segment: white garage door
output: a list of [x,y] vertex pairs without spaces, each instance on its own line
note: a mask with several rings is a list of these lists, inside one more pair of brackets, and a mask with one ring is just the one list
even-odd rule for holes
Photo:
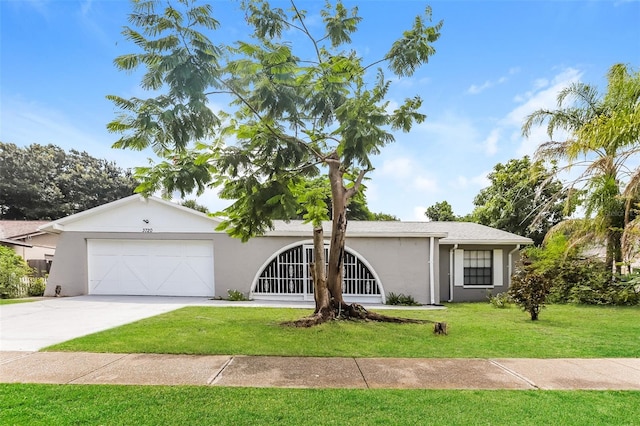
[[88,260],[89,294],[104,295],[152,295],[175,296],[214,296],[213,245],[212,241],[174,240],[95,240],[88,240]]

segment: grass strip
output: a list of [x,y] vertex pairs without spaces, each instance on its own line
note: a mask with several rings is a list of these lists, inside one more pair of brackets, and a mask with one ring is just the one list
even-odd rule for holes
[[640,418],[640,392],[600,391],[456,391],[434,390],[382,390],[235,388],[195,387],[2,384],[0,388],[0,424],[58,425],[87,424],[183,425],[188,424],[229,425],[233,424],[256,425],[267,424],[290,425],[397,425],[412,424],[521,425],[560,424],[585,425],[601,424],[614,425],[632,424]]
[[39,298],[21,298],[19,299],[0,299],[0,305],[6,305],[24,303],[33,302],[38,301],[43,299]]

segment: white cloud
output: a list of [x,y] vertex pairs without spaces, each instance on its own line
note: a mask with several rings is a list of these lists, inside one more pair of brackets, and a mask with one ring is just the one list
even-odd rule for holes
[[455,144],[456,149],[461,151],[467,149],[475,150],[480,145],[478,130],[469,118],[447,110],[443,115],[436,117],[430,117],[424,122],[414,127],[412,131],[412,137],[419,135],[431,145],[438,144],[449,147]]
[[425,215],[427,208],[422,206],[415,206],[413,209],[413,217],[412,219],[416,221],[428,221],[428,219]]
[[[545,126],[537,127],[532,129],[529,138],[524,138],[521,134],[522,125],[530,114],[539,109],[557,109],[557,94],[563,89],[574,83],[579,82],[584,72],[574,68],[567,68],[562,70],[550,79],[543,76],[532,81],[530,90],[516,96],[514,100],[518,105],[505,115],[490,132],[481,144],[486,155],[492,156],[498,153],[498,145],[504,136],[508,134],[508,144],[517,147],[515,154],[519,157],[526,155],[532,156],[540,143],[548,140]],[[456,182],[460,186],[464,186],[466,182]],[[562,136],[559,132],[558,137]]]
[[422,192],[438,192],[437,181],[413,159],[406,157],[397,157],[391,159],[385,160],[380,170],[380,177],[386,177],[394,181],[402,187]]
[[465,189],[474,188],[481,189],[486,187],[490,185],[490,182],[488,178],[489,171],[484,171],[476,176],[468,177],[460,175],[456,177],[454,181],[450,182],[450,186],[456,189]]
[[485,148],[485,154],[488,156],[492,156],[496,154],[498,150],[498,142],[500,138],[501,134],[501,129],[495,127],[490,133],[488,137],[484,140],[483,144]]
[[577,69],[571,68],[567,68],[553,78],[549,85],[544,85],[542,79],[536,80],[532,91],[526,93],[523,97],[523,103],[511,111],[502,122],[503,125],[512,127],[516,129],[512,134],[512,140],[521,142],[517,152],[519,156],[531,155],[539,145],[541,143],[548,140],[545,128],[543,126],[532,129],[529,138],[524,138],[520,136],[520,130],[522,125],[528,116],[535,111],[541,109],[553,109],[557,108],[557,94],[563,89],[574,83],[579,82],[583,73]]
[[[479,85],[473,84],[467,89],[467,93],[474,95],[482,92],[490,88],[504,83],[508,80],[506,76],[502,76],[495,80],[488,80],[483,83]],[[511,75],[516,73],[518,70],[513,68],[509,70],[509,74]]]
[[381,175],[390,177],[396,179],[404,179],[409,177],[412,175],[414,168],[413,160],[407,157],[399,157],[384,161],[380,171]]
[[414,178],[412,187],[419,191],[426,192],[438,192],[437,180],[423,176],[419,176]]
[[495,84],[490,81],[485,81],[482,85],[477,85],[473,84],[468,88],[467,93],[472,94],[478,94],[494,85]]

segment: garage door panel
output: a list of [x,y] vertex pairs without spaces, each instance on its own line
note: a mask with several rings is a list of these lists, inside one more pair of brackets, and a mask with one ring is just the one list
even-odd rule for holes
[[161,240],[146,241],[132,240],[89,240],[88,245],[89,273],[89,293],[94,294],[158,295],[175,296],[214,296],[213,272],[213,246],[211,241]]

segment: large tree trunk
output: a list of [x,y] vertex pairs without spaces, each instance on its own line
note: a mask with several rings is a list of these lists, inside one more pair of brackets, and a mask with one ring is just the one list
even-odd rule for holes
[[325,253],[324,252],[324,236],[322,226],[314,228],[313,240],[314,250],[314,260],[310,267],[311,275],[314,285],[315,310],[313,314],[318,314],[324,316],[328,315],[331,308],[330,305],[330,298],[327,286]]
[[283,324],[304,327],[308,327],[320,324],[335,318],[343,318],[400,323],[433,323],[435,334],[447,334],[447,324],[443,322],[392,317],[387,316],[368,311],[359,304],[348,304],[344,302],[342,295],[343,265],[347,220],[346,212],[348,203],[352,196],[359,190],[365,171],[361,172],[351,188],[345,188],[343,181],[343,171],[338,157],[335,153],[328,158],[330,184],[331,184],[333,214],[332,221],[332,230],[328,263],[328,273],[325,274],[324,237],[322,227],[315,227],[313,235],[314,249],[314,261],[310,268],[311,276],[314,282],[314,289],[315,309],[313,315]]
[[336,306],[341,307],[344,305],[342,294],[343,264],[345,240],[347,225],[346,211],[349,198],[349,191],[344,187],[343,180],[343,172],[340,167],[340,163],[331,162],[329,165],[329,178],[331,186],[332,200],[332,230],[330,247],[329,251],[327,285],[330,294]]
[[619,229],[612,226],[607,230],[606,241],[606,257],[605,261],[608,267],[611,272],[620,274],[621,272],[622,252],[621,247],[622,231]]

